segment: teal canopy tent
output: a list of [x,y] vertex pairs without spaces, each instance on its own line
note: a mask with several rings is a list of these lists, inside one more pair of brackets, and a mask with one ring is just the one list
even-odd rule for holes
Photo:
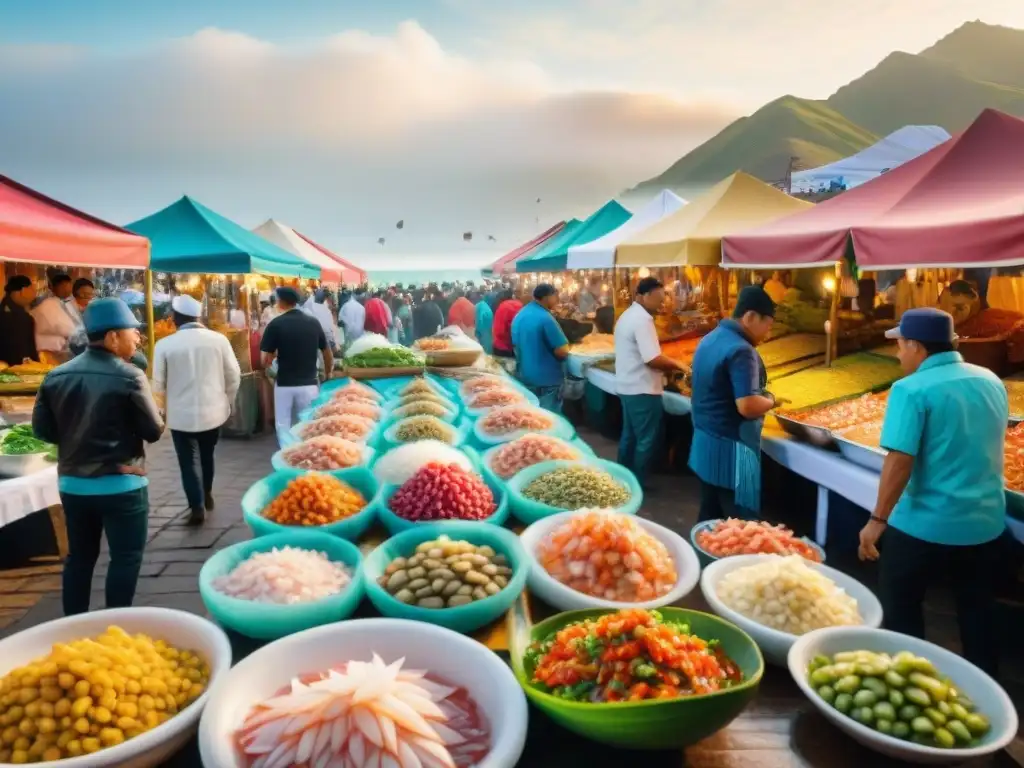
[[599,238],[625,223],[632,215],[628,210],[613,199],[607,203],[573,228],[568,224],[559,235],[544,243],[536,253],[519,259],[516,263],[516,273],[563,271],[567,269],[568,253],[569,246],[587,243]]
[[150,239],[152,248],[150,269],[155,272],[223,274],[263,274],[276,276],[320,279],[320,268],[305,261],[188,197],[184,196],[173,204],[149,216],[127,225],[127,229]]

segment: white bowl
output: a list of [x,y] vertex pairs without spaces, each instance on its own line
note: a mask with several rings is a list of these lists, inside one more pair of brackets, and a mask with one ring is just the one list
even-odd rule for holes
[[241,760],[235,745],[235,734],[254,705],[273,696],[294,677],[323,670],[351,660],[369,660],[374,652],[390,663],[404,656],[408,668],[428,671],[449,682],[466,689],[490,725],[492,749],[476,768],[513,768],[524,750],[527,727],[527,706],[525,696],[508,665],[479,642],[437,625],[398,619],[373,618],[348,621],[307,630],[269,644],[237,664],[212,691],[200,728],[199,741],[203,765],[219,768],[243,768],[248,764]]
[[[796,683],[825,717],[860,744],[890,757],[909,762],[927,764],[959,764],[1001,750],[1013,740],[1018,729],[1018,715],[1009,696],[999,684],[983,671],[954,653],[927,641],[890,631],[866,627],[835,627],[813,631],[799,638],[792,646],[788,655],[788,667]],[[990,719],[991,729],[978,747],[949,749],[920,745],[880,733],[839,712],[822,700],[807,681],[808,664],[817,654],[829,655],[852,650],[866,650],[891,654],[906,651],[930,659],[943,677],[949,677],[959,690],[974,702],[978,712]]]
[[[642,602],[623,602],[597,598],[577,591],[559,582],[546,571],[536,558],[536,549],[551,531],[573,517],[587,511],[576,510],[556,514],[537,521],[524,530],[520,537],[529,559],[528,585],[531,593],[561,611],[602,608],[613,609],[626,609],[630,608],[653,609],[677,602],[692,591],[700,578],[700,564],[695,551],[683,537],[666,527],[637,516],[631,516],[645,531],[659,540],[666,546],[675,563],[677,574],[677,582],[671,591],[656,599]],[[609,510],[607,514],[619,514]]]
[[[220,628],[206,619],[184,611],[154,607],[135,607],[103,610],[55,620],[20,632],[0,642],[0,675],[48,654],[53,644],[97,636],[114,624],[132,634],[144,633],[155,639],[161,639],[178,648],[194,651],[208,663],[211,671],[210,686],[216,685],[227,673],[231,665],[232,653],[228,638]],[[199,698],[179,714],[157,727],[123,743],[92,754],[32,764],[46,768],[148,768],[162,764],[182,748],[194,734],[202,711],[209,697],[209,687]]]
[[[709,605],[716,614],[738,626],[750,635],[760,648],[767,662],[782,666],[786,665],[790,648],[799,636],[768,627],[747,617],[724,604],[717,594],[717,584],[729,573],[740,568],[753,565],[778,555],[757,554],[727,557],[714,562],[705,568],[701,577],[701,590]],[[882,617],[882,607],[875,595],[866,587],[848,575],[822,564],[807,561],[808,566],[819,571],[856,600],[864,627],[881,627]]]

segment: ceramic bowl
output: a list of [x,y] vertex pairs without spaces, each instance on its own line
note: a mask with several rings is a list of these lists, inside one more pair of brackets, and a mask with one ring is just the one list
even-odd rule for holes
[[[701,547],[698,541],[698,537],[703,531],[711,530],[724,521],[720,519],[715,519],[697,523],[691,530],[690,535],[690,542],[697,553],[702,565],[705,566],[722,558],[711,554]],[[821,563],[825,561],[825,550],[807,537],[802,537],[802,540],[813,550],[819,555]]]

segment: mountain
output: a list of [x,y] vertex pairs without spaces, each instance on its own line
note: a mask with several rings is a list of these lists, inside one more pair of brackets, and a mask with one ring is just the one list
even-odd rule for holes
[[791,157],[795,158],[794,170],[816,167],[853,154],[902,126],[915,124],[939,125],[954,133],[964,129],[988,106],[1024,117],[1024,31],[970,21],[919,54],[895,52],[859,78],[840,88],[826,100],[818,101],[786,96],[766,105],[748,117],[740,118],[656,177],[640,184],[635,191],[649,192],[666,187],[688,191],[714,183],[738,169],[772,182],[784,178]]

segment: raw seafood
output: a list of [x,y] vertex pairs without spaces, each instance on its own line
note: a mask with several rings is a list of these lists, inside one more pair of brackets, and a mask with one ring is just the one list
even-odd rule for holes
[[844,398],[852,397],[883,388],[902,376],[900,362],[868,353],[857,353],[838,358],[830,367],[823,366],[808,369],[774,381],[769,389],[778,398],[788,400],[787,408],[792,411]]
[[484,758],[490,748],[489,730],[474,703],[462,689],[452,687],[424,672],[403,669],[404,658],[388,665],[375,653],[370,662],[352,661],[326,672],[295,679],[275,697],[257,705],[250,711],[236,735],[241,751],[251,759],[251,768],[290,768],[294,766],[352,766],[356,768],[469,768]]
[[507,586],[512,574],[507,558],[488,546],[477,546],[465,540],[454,541],[445,535],[436,540],[421,543],[410,558],[400,557],[390,562],[380,580],[380,585],[401,602],[428,608],[449,608],[463,605],[495,595]]
[[802,423],[831,430],[841,429],[884,417],[888,398],[888,392],[869,394],[853,399],[799,412],[784,412],[782,413]]
[[521,430],[531,430],[542,431],[552,429],[555,423],[550,414],[543,409],[524,405],[514,405],[490,409],[479,421],[480,428],[488,434],[499,435]]
[[700,531],[696,538],[697,545],[710,555],[718,558],[736,555],[763,554],[795,554],[815,562],[820,562],[821,558],[817,551],[783,525],[773,525],[759,521],[747,521],[731,518],[720,522],[712,528]]
[[528,499],[551,506],[569,510],[593,507],[598,508],[612,508],[619,507],[629,502],[631,497],[629,489],[606,471],[590,467],[565,467],[550,471],[533,480],[523,488],[522,495]]
[[467,403],[468,407],[474,409],[489,408],[493,407],[510,405],[516,403],[525,402],[526,398],[520,392],[510,389],[501,388],[503,389],[487,389],[477,393],[470,398]]
[[434,392],[426,392],[419,391],[403,395],[398,399],[398,405],[404,406],[412,403],[425,401],[434,403],[447,408],[451,408],[452,404],[449,400]]
[[500,446],[490,457],[489,466],[500,479],[509,479],[523,469],[534,464],[552,460],[574,460],[580,457],[579,451],[561,439],[546,435],[528,434]]
[[367,501],[357,490],[333,476],[315,471],[292,479],[285,488],[263,511],[263,517],[282,525],[316,526],[330,524],[350,517],[365,508]]
[[231,597],[254,602],[286,605],[316,601],[341,593],[351,581],[350,572],[343,563],[330,561],[326,553],[294,547],[286,546],[266,552],[257,552],[236,566],[232,571],[214,580],[214,588]]
[[364,417],[378,422],[383,412],[379,406],[368,401],[360,399],[343,398],[341,399],[334,399],[316,409],[314,413],[315,418],[323,418],[329,416],[347,414]]
[[418,393],[433,394],[437,393],[435,387],[428,381],[421,377],[416,377],[404,386],[399,393],[402,397]]
[[473,470],[473,464],[467,455],[446,443],[434,440],[423,440],[397,446],[381,456],[373,466],[373,473],[380,482],[401,485],[413,476],[423,466],[432,462],[447,464],[455,463],[468,472]]
[[209,680],[211,670],[203,659],[195,654],[141,634],[131,635],[113,625],[97,637],[72,640],[54,645],[49,653],[7,673],[0,681],[0,764],[52,761],[93,753],[125,742],[170,720],[200,696]]
[[808,565],[805,559],[797,555],[786,556],[770,556],[763,561],[739,568],[725,575],[717,585],[716,592],[724,604],[753,621],[782,632],[799,635],[824,627],[858,625],[862,624],[856,600],[849,596],[829,578]]
[[334,390],[331,394],[331,399],[361,399],[373,403],[379,403],[383,398],[379,393],[370,387],[359,382],[352,380],[343,386]]
[[431,462],[420,469],[392,495],[388,507],[398,516],[409,521],[429,521],[449,519],[482,520],[493,514],[497,507],[492,491],[479,475],[467,471],[457,464],[442,464],[438,462]]
[[655,699],[670,699],[712,693],[729,687],[743,679],[738,666],[726,656],[719,645],[691,634],[688,626],[665,622],[658,611],[627,609],[566,625],[549,637],[530,646],[525,655],[525,663],[535,686],[560,698],[585,703],[601,703]]
[[421,415],[407,418],[397,423],[394,433],[394,437],[397,442],[412,442],[422,440],[438,440],[449,443],[454,441],[455,433],[451,426],[435,417],[426,415]]
[[664,543],[644,530],[633,516],[590,509],[573,516],[550,532],[538,545],[536,555],[538,562],[557,581],[583,594],[618,602],[639,602],[657,599],[672,590],[678,579],[674,562]]
[[392,417],[401,419],[419,415],[426,415],[441,419],[452,417],[452,413],[445,407],[435,402],[425,399],[417,399],[396,408],[392,411]]
[[315,419],[302,425],[298,430],[302,439],[307,439],[321,435],[332,435],[356,442],[368,438],[374,427],[374,422],[364,417],[351,414],[336,414]]
[[836,653],[834,657],[816,656],[808,668],[808,681],[822,699],[837,710],[884,735],[946,749],[967,747],[990,730],[989,719],[974,711],[974,704],[960,693],[952,682],[942,677],[931,661],[907,651],[893,655],[863,650]]
[[329,435],[321,435],[284,449],[281,456],[290,467],[323,471],[341,469],[361,464],[364,460],[365,446],[342,438]]
[[467,380],[461,386],[461,393],[466,397],[470,397],[482,391],[493,389],[507,389],[508,385],[502,377],[496,376],[481,376]]
[[879,448],[883,426],[883,420],[882,419],[865,422],[843,430],[836,434],[847,440],[868,447]]

